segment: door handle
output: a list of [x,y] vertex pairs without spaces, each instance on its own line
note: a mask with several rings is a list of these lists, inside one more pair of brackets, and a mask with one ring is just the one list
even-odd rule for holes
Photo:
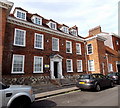
[[6,97],[11,97],[12,95],[12,93],[6,93]]

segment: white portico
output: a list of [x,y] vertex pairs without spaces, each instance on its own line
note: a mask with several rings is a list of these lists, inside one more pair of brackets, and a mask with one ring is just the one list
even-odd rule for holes
[[62,69],[62,61],[63,57],[58,54],[50,56],[50,71],[51,79],[55,79],[56,78],[62,79],[63,78]]

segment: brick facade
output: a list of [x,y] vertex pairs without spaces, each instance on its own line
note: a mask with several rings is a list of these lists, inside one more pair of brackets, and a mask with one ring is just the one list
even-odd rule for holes
[[[34,56],[43,56],[44,60],[44,64],[50,64],[50,55],[54,54],[58,54],[62,56],[64,58],[63,61],[63,62],[66,61],[66,59],[73,59],[75,70],[76,68],[76,60],[79,59],[83,60],[84,63],[84,44],[79,41],[75,41],[70,39],[62,38],[56,35],[52,35],[47,33],[37,31],[30,29],[26,29],[26,28],[15,25],[9,24],[8,22],[6,29],[6,33],[5,38],[6,38],[4,46],[4,51],[3,72],[4,72],[3,75],[6,74],[10,74],[11,70],[12,60],[12,55],[14,54],[18,54],[25,55],[26,57],[26,62],[28,62],[29,63],[25,63],[25,71],[27,71],[28,72],[24,74],[32,74],[33,72],[33,67],[31,67],[33,64],[33,60]],[[14,32],[15,28],[20,28],[18,29],[26,30],[26,46],[24,47],[15,46],[13,45],[14,41]],[[39,33],[44,35],[44,49],[35,49],[34,46],[34,35],[35,33]],[[55,37],[59,39],[60,41],[59,45],[60,47],[60,51],[52,51],[52,37]],[[66,51],[66,40],[71,41],[72,43],[72,49],[73,53],[71,54],[67,54]],[[82,55],[77,55],[76,52],[76,47],[73,46],[76,46],[76,43],[80,43],[82,48]],[[63,63],[63,70],[66,71],[66,65]],[[44,71],[48,76],[48,74],[45,69]],[[78,73],[76,72],[78,71],[74,70],[75,73]],[[7,66],[9,68],[4,68]],[[9,35],[10,37],[7,36]],[[9,64],[6,64],[7,63]]]
[[[42,21],[43,21],[41,26],[37,25],[34,24],[31,20],[32,16],[36,14],[31,14],[21,8],[14,8],[16,9],[27,12],[26,16],[27,20],[25,21],[22,20],[15,17],[14,13],[8,16],[6,21],[6,15],[7,13],[5,9],[1,8],[2,11],[4,11],[2,14],[3,17],[1,17],[3,22],[2,27],[3,28],[0,32],[1,34],[2,32],[1,42],[2,41],[4,46],[0,45],[0,50],[3,55],[0,55],[0,65],[2,61],[2,73],[4,81],[7,81],[7,79],[11,79],[7,82],[17,82],[21,83],[28,79],[35,82],[44,80],[44,82],[48,80],[46,79],[51,79],[51,76],[54,76],[55,73],[53,71],[54,69],[51,70],[52,65],[55,68],[52,64],[56,65],[54,64],[59,58],[59,61],[57,61],[57,74],[59,74],[63,75],[63,78],[77,78],[80,74],[89,73],[100,73],[107,74],[108,72],[108,63],[113,64],[113,70],[114,72],[118,71],[117,68],[116,62],[120,62],[119,54],[116,55],[116,54],[112,53],[106,49],[104,42],[107,39],[99,34],[102,32],[100,26],[94,28],[90,30],[89,31],[89,36],[85,38],[82,37],[78,35],[78,29],[76,26],[69,28],[69,31],[73,30],[71,29],[77,30],[76,36],[71,33],[64,33],[60,28],[65,25],[58,24],[58,23],[52,20],[43,19]],[[11,73],[12,69],[13,57],[14,54],[24,55],[25,56],[24,65],[24,73]],[[26,32],[26,42],[25,46],[18,46],[14,45],[15,33],[15,28],[19,29],[27,31]],[[33,73],[34,63],[34,56],[39,56],[43,57],[43,73]],[[44,38],[43,42],[44,44],[44,48],[42,49],[38,49],[34,48],[35,38],[35,33],[43,34]],[[58,39],[59,39],[59,51],[53,51],[52,48],[52,38],[54,37]],[[68,59],[72,60],[73,66],[73,71],[71,72],[67,72],[67,67],[66,60]],[[66,41],[70,41],[72,44],[72,53],[66,53]],[[89,71],[88,68],[88,63],[89,59],[94,61],[94,71]],[[115,50],[117,54],[120,46],[120,42],[119,40],[119,45],[116,46],[115,41],[116,43],[116,39],[113,35],[113,41],[114,49],[111,51],[115,52],[113,51]],[[52,21],[57,24],[57,29],[55,30],[49,28],[47,24],[50,22],[48,21]],[[82,72],[78,72],[77,64],[77,60],[82,60]],[[92,44],[93,50],[92,48],[93,52],[92,54],[87,54],[87,47],[85,47],[89,44]],[[79,43],[81,46],[81,54],[76,54],[76,43]],[[49,65],[48,69],[47,67],[46,69],[45,65]],[[120,40],[119,36],[117,39],[119,39]],[[59,66],[59,71],[58,69]]]

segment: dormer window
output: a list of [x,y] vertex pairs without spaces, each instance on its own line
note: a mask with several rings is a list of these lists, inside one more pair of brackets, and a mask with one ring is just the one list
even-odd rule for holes
[[69,30],[68,29],[70,28],[63,26],[61,30],[65,33],[69,33]]
[[77,30],[73,29],[69,31],[71,32],[70,33],[75,36],[77,36]]
[[23,20],[26,20],[26,12],[25,12],[21,10],[16,9],[15,13],[15,17]]
[[34,16],[31,18],[33,23],[40,25],[42,25],[42,18],[35,16]]
[[57,29],[56,25],[57,24],[53,22],[49,22],[48,24],[50,28],[56,30]]

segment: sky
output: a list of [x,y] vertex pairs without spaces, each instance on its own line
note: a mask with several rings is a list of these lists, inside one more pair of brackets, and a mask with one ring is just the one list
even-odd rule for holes
[[78,28],[78,31],[80,36],[84,36],[82,37],[88,36],[88,30],[100,25],[102,27],[102,31],[111,33],[112,32],[118,34],[118,4],[119,0],[7,0],[13,2],[14,4],[13,8],[11,12],[13,11],[15,7],[20,7],[28,11],[28,12],[33,14],[36,13],[43,17],[47,19],[52,19],[60,24],[64,24],[70,27],[73,27],[75,24]]

